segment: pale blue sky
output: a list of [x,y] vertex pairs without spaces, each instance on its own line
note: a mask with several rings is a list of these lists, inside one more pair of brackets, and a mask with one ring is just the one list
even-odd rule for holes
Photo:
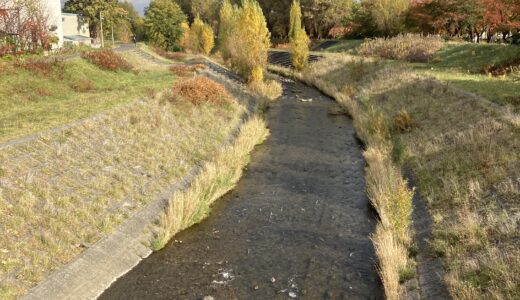
[[[132,3],[138,12],[143,15],[144,13],[144,8],[149,5],[150,1],[151,0],[127,0]],[[61,0],[62,6],[66,0]]]

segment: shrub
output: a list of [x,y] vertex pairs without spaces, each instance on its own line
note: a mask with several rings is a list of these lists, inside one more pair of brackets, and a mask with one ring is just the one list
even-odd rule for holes
[[172,102],[180,100],[186,100],[197,105],[205,103],[224,104],[231,102],[232,97],[224,86],[206,77],[200,76],[184,81],[180,82],[174,85],[172,98],[170,100]]
[[122,57],[111,50],[101,50],[98,51],[83,52],[81,56],[87,60],[91,63],[97,66],[102,69],[113,71],[119,71],[117,70],[125,71],[129,71],[134,68]]
[[388,39],[379,38],[363,43],[357,52],[362,55],[377,56],[389,59],[404,60],[412,62],[427,62],[433,58],[434,54],[442,48],[444,44],[443,40],[439,37],[435,36],[426,36],[410,34],[401,35]]

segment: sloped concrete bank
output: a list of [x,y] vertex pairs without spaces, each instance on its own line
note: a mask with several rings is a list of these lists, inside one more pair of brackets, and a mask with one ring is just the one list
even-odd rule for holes
[[[152,252],[150,244],[155,234],[152,226],[164,211],[168,201],[175,192],[187,188],[204,166],[195,166],[185,177],[148,204],[145,208],[136,213],[131,217],[116,231],[105,237],[87,249],[73,261],[53,273],[41,283],[32,289],[21,299],[95,299],[113,282],[133,268],[143,259],[149,256]],[[237,84],[209,70],[204,70],[201,74],[221,83],[240,101],[248,108],[244,114],[241,122],[228,141],[229,145],[234,141],[243,125],[258,111],[260,102],[251,95],[245,91],[244,87]]]

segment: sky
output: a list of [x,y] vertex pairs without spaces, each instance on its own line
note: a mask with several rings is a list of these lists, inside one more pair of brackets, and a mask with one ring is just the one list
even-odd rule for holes
[[[137,11],[142,15],[144,15],[144,8],[149,5],[150,1],[151,0],[128,0],[129,2],[133,4]],[[66,0],[61,0],[62,7]]]

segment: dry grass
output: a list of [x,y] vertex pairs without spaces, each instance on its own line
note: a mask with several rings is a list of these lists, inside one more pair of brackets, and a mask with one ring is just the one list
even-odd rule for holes
[[444,42],[441,37],[435,36],[426,36],[411,34],[404,34],[389,39],[379,38],[365,42],[359,47],[358,52],[361,55],[372,56],[376,56],[389,59],[405,60],[411,62],[427,62],[431,60],[437,51],[438,52],[444,46]]
[[232,189],[241,176],[243,168],[248,164],[250,153],[256,145],[262,143],[269,133],[262,118],[254,117],[242,126],[235,141],[231,144],[221,149],[213,160],[205,164],[203,168],[188,188],[173,195],[164,214],[161,216],[157,233],[156,238],[152,244],[153,249],[160,249],[164,247],[171,237],[177,233],[201,221],[209,215],[211,204]]
[[112,71],[129,71],[133,69],[133,66],[124,59],[123,57],[111,50],[101,50],[97,51],[90,51],[84,52],[80,55],[91,63],[97,66],[102,69]]
[[174,65],[170,66],[169,70],[176,75],[185,77],[188,76],[194,75],[196,71],[202,70],[206,68],[206,66],[202,64],[190,65],[182,65],[176,64],[178,65]]
[[238,125],[245,109],[234,101],[221,105],[210,103],[191,104],[188,100],[172,103],[164,99],[147,99],[113,109],[96,118],[80,122],[69,128],[21,144],[0,148],[0,215],[0,299],[12,299],[21,295],[30,287],[42,280],[47,273],[67,263],[118,225],[184,176],[195,166],[211,160],[227,141]]
[[[348,109],[355,121],[358,132],[368,145],[367,160],[376,155],[371,145],[378,146],[378,139],[372,137],[390,135],[391,140],[398,139],[405,150],[405,159],[417,176],[423,199],[427,200],[434,223],[434,238],[431,242],[434,249],[443,259],[447,274],[446,280],[453,297],[463,299],[515,299],[520,297],[520,229],[520,211],[518,207],[520,196],[520,129],[517,116],[498,110],[487,102],[437,81],[416,75],[407,68],[394,63],[387,63],[350,56],[331,56],[298,76],[333,96]],[[387,182],[391,186],[389,178],[400,178],[400,173],[393,174],[382,167],[369,171],[375,165],[369,161],[367,175],[372,202],[385,189],[369,181]],[[378,252],[389,299],[395,296],[395,272],[390,267],[386,273],[382,247]],[[391,125],[405,108],[414,126],[406,126],[406,130],[392,130]],[[368,115],[378,116],[371,125],[363,125]],[[375,246],[386,244],[374,237]],[[388,175],[384,179],[378,180],[385,171]],[[398,235],[394,235],[394,242],[399,242]],[[395,250],[395,256],[401,251]]]
[[273,101],[277,100],[283,94],[283,89],[280,83],[275,80],[267,80],[263,81],[255,81],[251,82],[248,86],[249,90],[255,94]]
[[232,96],[223,85],[203,76],[199,76],[194,78],[179,82],[174,85],[170,99],[171,102],[175,102],[185,100],[190,102],[196,105],[208,103],[219,104],[226,104],[232,102]]

